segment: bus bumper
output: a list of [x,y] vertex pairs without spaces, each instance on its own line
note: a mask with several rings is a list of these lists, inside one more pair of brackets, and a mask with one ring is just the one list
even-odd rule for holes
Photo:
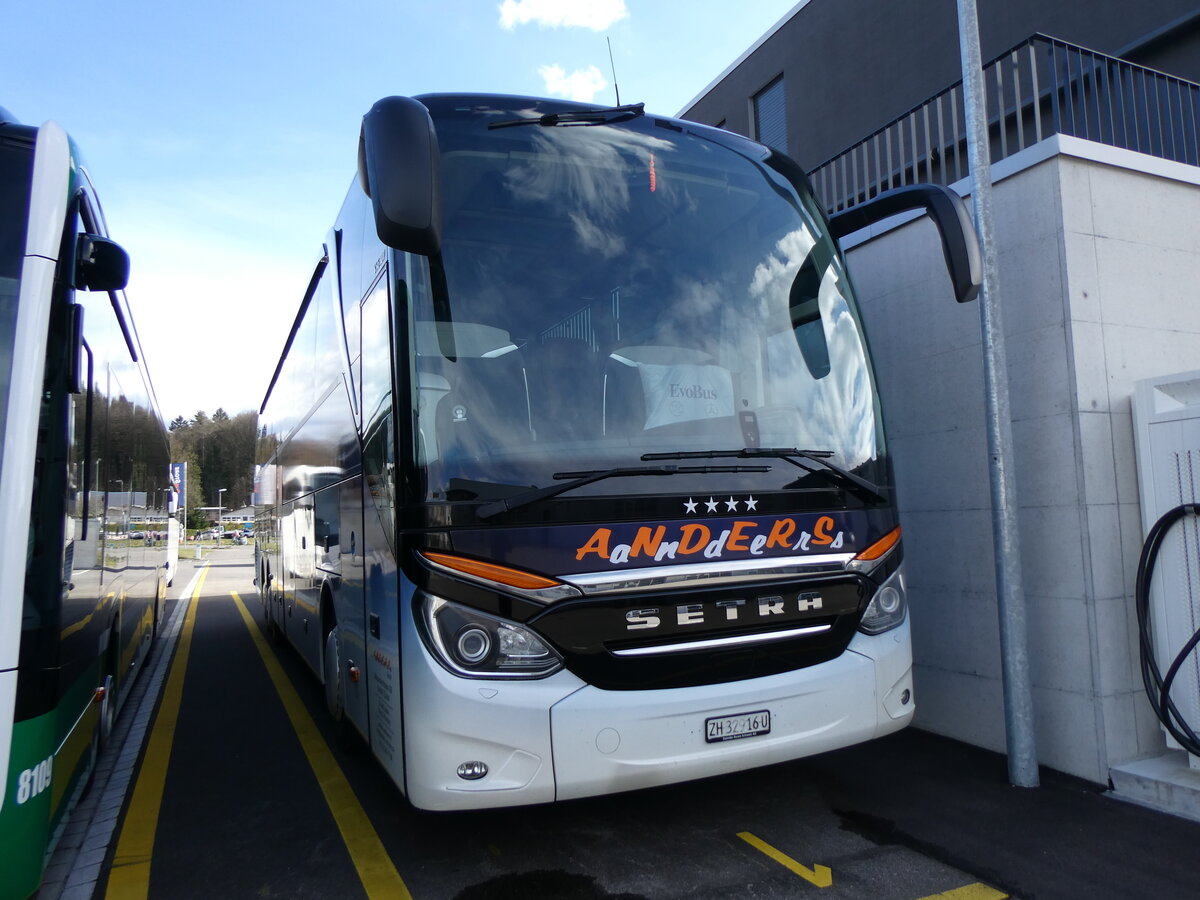
[[[834,660],[802,670],[740,682],[669,691],[613,692],[586,687],[557,704],[551,712],[557,799],[565,800],[691,780],[787,761],[859,743],[904,728],[913,718],[911,655],[907,623],[880,636],[856,635],[846,652]],[[706,740],[706,719],[769,710],[770,733],[709,744]]]
[[[555,800],[554,765],[552,755],[550,712],[554,705],[586,684],[566,670],[540,680],[477,680],[452,675],[431,658],[414,634],[404,659],[405,792],[415,807],[427,810],[463,810],[545,803]],[[463,779],[458,773],[460,767],[479,763],[487,767],[486,776]]]
[[[565,671],[538,682],[506,682],[458,679],[424,655],[420,665],[406,669],[406,724],[421,731],[421,738],[407,734],[407,796],[418,809],[446,810],[512,806],[580,798],[703,778],[791,760],[844,747],[900,730],[911,722],[914,711],[909,623],[878,636],[856,635],[842,656],[814,667],[750,680],[670,690],[608,691],[589,686]],[[770,733],[715,743],[706,742],[706,719],[769,710]],[[485,762],[488,774],[476,780],[465,780],[456,773],[461,763]]]

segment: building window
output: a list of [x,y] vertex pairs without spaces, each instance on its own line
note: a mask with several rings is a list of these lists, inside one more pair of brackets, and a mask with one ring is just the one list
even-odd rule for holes
[[785,152],[787,148],[787,131],[784,96],[784,84],[782,75],[753,97],[754,138],[762,143]]

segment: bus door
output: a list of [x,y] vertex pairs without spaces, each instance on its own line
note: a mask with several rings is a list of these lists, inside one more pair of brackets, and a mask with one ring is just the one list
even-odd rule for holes
[[395,446],[393,412],[393,374],[392,329],[386,266],[363,301],[361,309],[362,472],[362,559],[366,602],[367,696],[372,750],[399,784],[403,783],[403,735],[400,686],[399,579],[396,563],[395,501]]

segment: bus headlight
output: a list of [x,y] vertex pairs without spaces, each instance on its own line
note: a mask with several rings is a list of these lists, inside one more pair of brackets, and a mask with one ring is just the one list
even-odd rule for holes
[[902,567],[879,587],[863,615],[859,628],[863,633],[874,635],[882,633],[899,626],[905,619],[907,606],[906,593]]
[[469,677],[502,678],[542,678],[560,669],[563,664],[561,657],[535,633],[520,625],[432,595],[422,594],[420,601],[428,644],[440,662],[455,673]]

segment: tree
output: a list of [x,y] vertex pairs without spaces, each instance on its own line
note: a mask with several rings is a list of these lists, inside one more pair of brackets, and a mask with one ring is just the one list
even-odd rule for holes
[[206,527],[210,524],[208,513],[192,506],[189,511],[185,523],[185,527],[194,530],[200,530]]
[[[176,462],[187,462],[189,475],[188,498],[190,510],[218,505],[218,492],[221,487],[227,489],[221,497],[221,505],[236,509],[252,501],[256,435],[258,427],[256,414],[251,411],[239,413],[231,417],[222,409],[217,410],[210,419],[203,411],[198,412],[189,425],[172,430],[172,459]],[[215,517],[209,510],[200,514],[201,525]],[[189,528],[196,519],[190,511],[188,516]]]

